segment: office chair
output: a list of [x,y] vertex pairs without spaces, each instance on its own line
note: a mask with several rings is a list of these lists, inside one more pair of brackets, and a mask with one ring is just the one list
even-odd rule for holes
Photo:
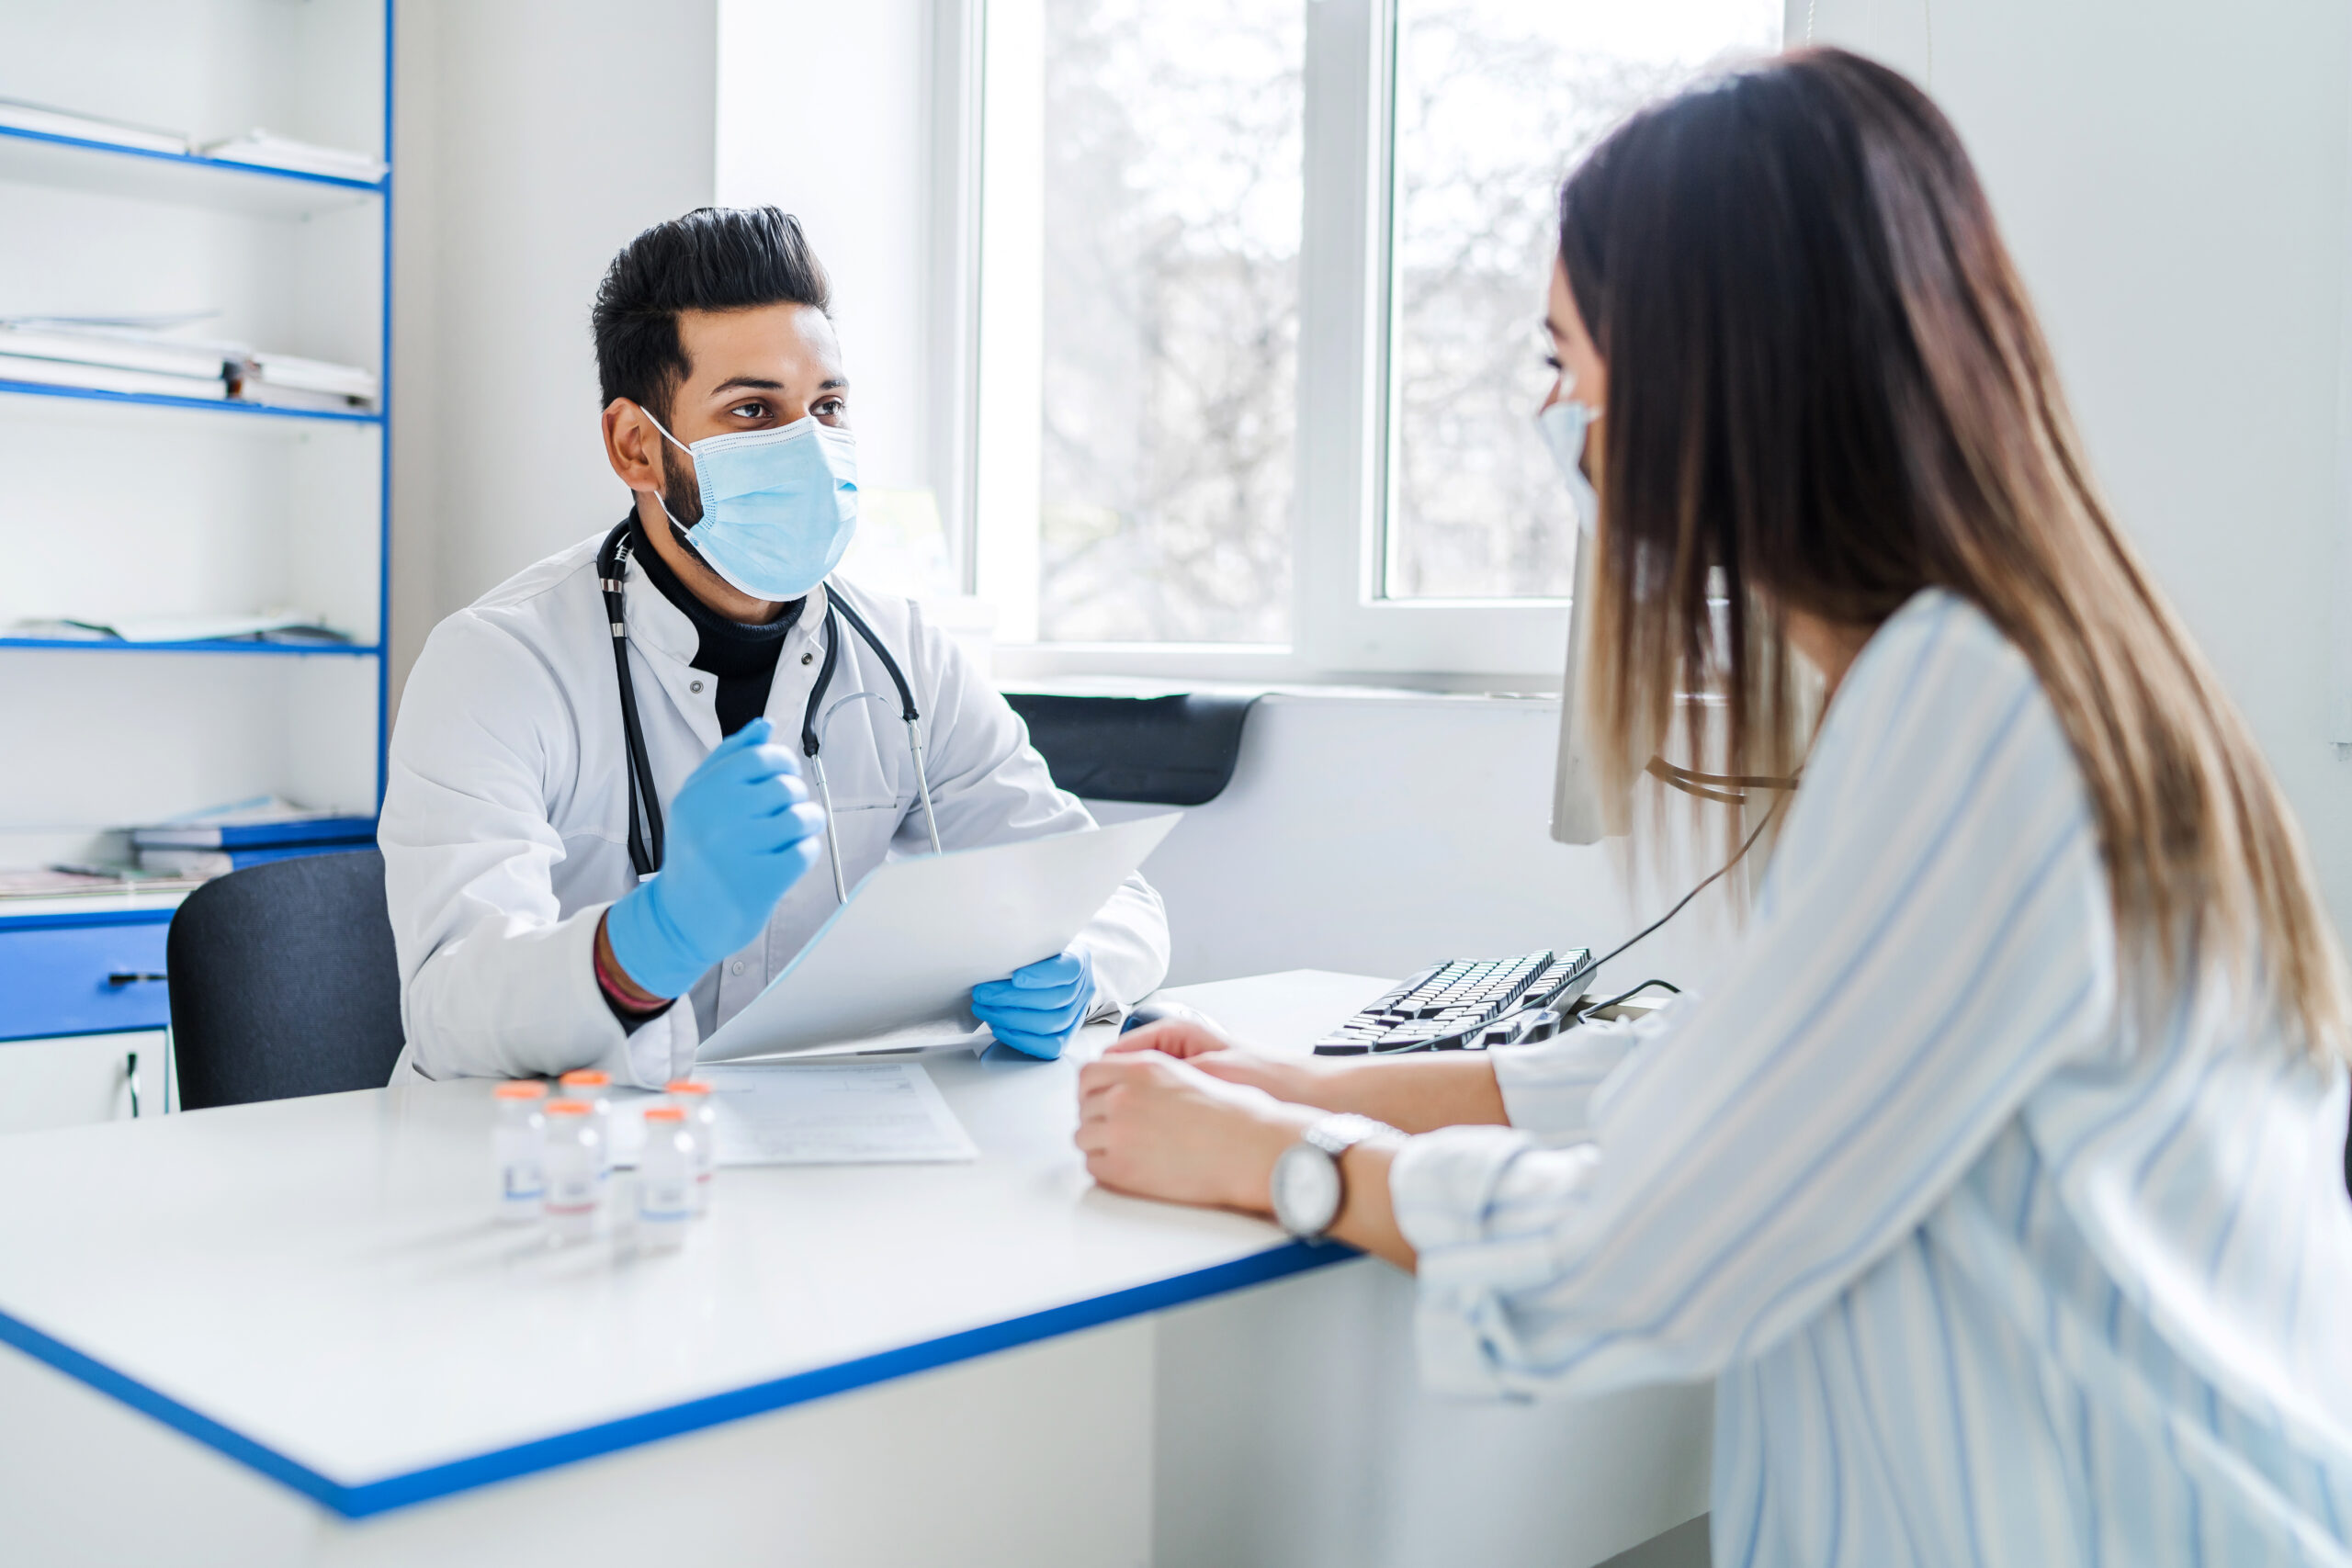
[[166,963],[181,1107],[190,1110],[384,1086],[402,1046],[398,971],[385,899],[383,857],[369,850],[277,861],[232,873],[194,891],[177,910],[167,932]]

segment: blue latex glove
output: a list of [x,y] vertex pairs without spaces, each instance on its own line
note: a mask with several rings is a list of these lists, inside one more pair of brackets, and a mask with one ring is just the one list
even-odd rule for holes
[[614,957],[633,982],[656,997],[673,998],[684,994],[709,967],[751,942],[763,928],[779,898],[822,856],[822,808],[810,803],[793,756],[782,746],[770,744],[771,723],[762,716],[724,740],[689,776],[668,808],[663,868],[610,908],[605,927]]
[[971,997],[971,1010],[1001,1043],[1034,1057],[1054,1060],[1083,1023],[1094,996],[1091,955],[1084,947],[1073,947],[1059,955],[1025,965],[1007,978],[975,986]]

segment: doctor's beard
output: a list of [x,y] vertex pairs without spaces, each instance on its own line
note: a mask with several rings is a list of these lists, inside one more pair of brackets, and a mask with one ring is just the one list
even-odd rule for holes
[[666,442],[662,446],[662,499],[672,523],[673,536],[692,552],[693,547],[684,532],[695,525],[704,515],[695,477],[679,460],[673,449]]

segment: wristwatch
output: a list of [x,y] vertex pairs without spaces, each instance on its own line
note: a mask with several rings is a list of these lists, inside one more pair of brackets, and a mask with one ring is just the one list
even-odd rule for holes
[[1284,1150],[1275,1162],[1271,1179],[1271,1203],[1277,1223],[1295,1238],[1319,1241],[1337,1218],[1344,1201],[1344,1180],[1340,1157],[1351,1147],[1376,1134],[1395,1131],[1385,1123],[1351,1112],[1325,1117],[1306,1129],[1299,1141]]

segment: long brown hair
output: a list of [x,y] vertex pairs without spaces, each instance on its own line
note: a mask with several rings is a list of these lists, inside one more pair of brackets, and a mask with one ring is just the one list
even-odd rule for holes
[[[1725,775],[1789,773],[1804,746],[1799,670],[1786,641],[1784,612],[1873,627],[1923,587],[1945,588],[1977,606],[2029,660],[2070,742],[2088,791],[2126,957],[2178,967],[2215,960],[2267,992],[2313,1052],[2344,1053],[2347,1006],[2341,963],[2292,816],[2243,721],[2096,491],[2035,316],[1958,136],[1929,99],[1896,73],[1842,51],[1794,52],[1705,84],[1641,111],[1600,143],[1562,188],[1560,257],[1577,308],[1611,372],[1598,465],[1603,491],[1585,696],[1605,773],[1630,790],[1656,736],[1692,750]],[[1720,726],[1701,727],[1677,692],[1716,694]]]

